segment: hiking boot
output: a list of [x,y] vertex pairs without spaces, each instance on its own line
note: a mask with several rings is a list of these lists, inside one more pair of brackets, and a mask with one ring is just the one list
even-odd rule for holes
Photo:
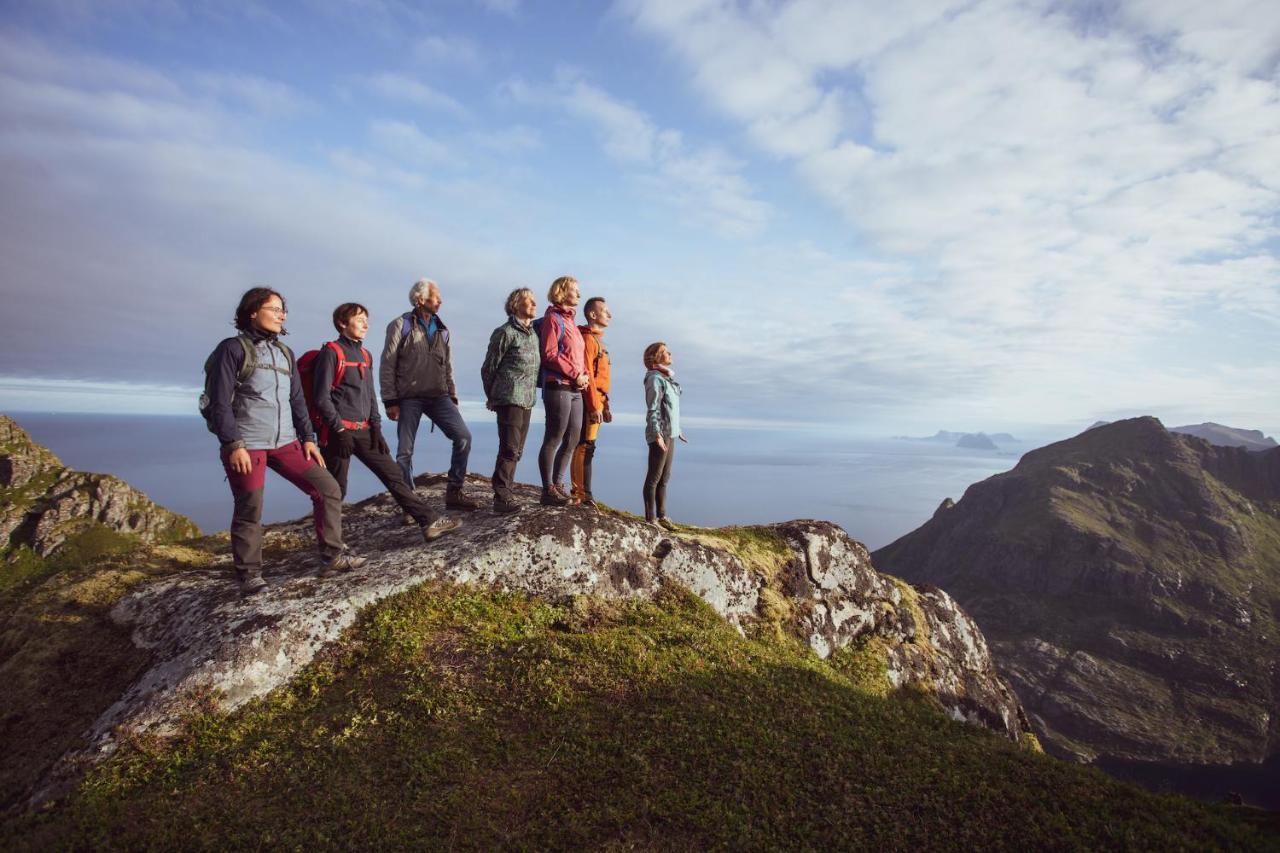
[[239,581],[239,591],[243,597],[249,597],[265,589],[268,585],[260,572],[255,572],[246,576]]
[[401,522],[403,526],[409,526],[417,523],[416,519],[412,515],[408,513],[404,513],[402,517]]
[[522,506],[513,499],[507,499],[495,496],[493,504],[493,511],[500,514],[508,514],[518,512]]
[[589,493],[581,498],[580,505],[585,508],[592,509],[597,508],[597,505],[593,498]]
[[543,490],[540,502],[542,505],[553,506],[563,506],[569,503],[569,499],[563,493],[553,486],[552,488]]
[[430,542],[461,526],[461,522],[457,519],[446,516],[441,516],[429,524],[422,527],[422,534],[425,541]]
[[677,526],[668,517],[660,517],[656,523],[659,527],[663,528],[669,531],[677,531]]
[[481,503],[475,499],[467,496],[464,491],[462,486],[449,486],[446,491],[445,500],[445,506],[449,508],[467,510],[475,510],[481,508]]
[[368,562],[367,558],[361,557],[344,550],[330,558],[320,572],[318,576],[322,578],[332,577],[341,572],[350,572],[363,566]]

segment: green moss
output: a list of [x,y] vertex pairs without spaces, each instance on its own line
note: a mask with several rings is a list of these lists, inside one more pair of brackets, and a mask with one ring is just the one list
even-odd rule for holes
[[890,694],[892,686],[888,676],[888,645],[882,637],[871,635],[864,635],[853,643],[834,652],[828,660],[829,665],[838,672],[847,677],[853,686],[869,694],[884,697]]
[[555,848],[933,848],[939,846],[1017,848],[1257,848],[1267,840],[1234,812],[1143,792],[1094,772],[1036,755],[974,727],[952,722],[924,705],[883,696],[882,651],[872,639],[826,663],[795,643],[743,638],[688,591],[668,586],[652,603],[595,604],[587,599],[556,605],[514,594],[427,584],[380,603],[285,688],[234,713],[195,712],[172,742],[138,739],[94,771],[68,803],[46,814],[10,821],[5,831],[28,846],[182,849],[379,847]]
[[717,528],[700,528],[677,524],[677,534],[719,548],[726,548],[737,556],[747,568],[767,582],[774,582],[792,557],[792,552],[785,539],[770,527],[752,526],[732,526]]

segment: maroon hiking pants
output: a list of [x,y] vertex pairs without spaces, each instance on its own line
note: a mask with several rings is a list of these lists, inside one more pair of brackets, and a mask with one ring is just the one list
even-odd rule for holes
[[300,442],[296,441],[271,450],[248,450],[252,465],[250,473],[240,474],[232,471],[228,463],[230,452],[224,451],[221,456],[234,499],[234,508],[230,531],[233,559],[237,577],[242,578],[262,571],[262,530],[261,519],[266,468],[274,470],[310,497],[314,508],[313,517],[318,544],[322,555],[330,558],[342,550],[341,515],[341,494],[337,483],[324,468],[305,456]]

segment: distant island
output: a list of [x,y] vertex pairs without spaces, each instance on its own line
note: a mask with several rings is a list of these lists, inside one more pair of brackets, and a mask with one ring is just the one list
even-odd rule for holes
[[1012,435],[1006,432],[988,434],[984,432],[966,433],[944,430],[940,430],[932,436],[919,437],[907,436],[892,436],[894,440],[941,443],[967,449],[999,450],[999,444],[1016,444],[1021,442]]
[[[1168,428],[1168,432],[1190,435],[1207,441],[1211,444],[1223,447],[1239,447],[1252,451],[1267,450],[1279,446],[1275,439],[1264,435],[1261,430],[1232,427],[1212,422],[1206,422],[1198,425],[1185,425]],[[1087,431],[1111,423],[1099,420],[1090,426]]]

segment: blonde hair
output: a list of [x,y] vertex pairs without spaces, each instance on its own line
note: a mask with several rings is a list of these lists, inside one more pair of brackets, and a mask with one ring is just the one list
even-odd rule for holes
[[548,293],[548,301],[552,304],[558,306],[562,304],[568,293],[570,287],[578,284],[577,279],[571,276],[561,276],[552,283]]
[[644,366],[648,369],[653,369],[656,365],[655,360],[659,350],[667,346],[664,342],[658,341],[647,346],[644,351],[643,356]]
[[506,299],[505,304],[505,311],[510,316],[514,316],[521,300],[526,296],[533,297],[533,291],[529,288],[517,288],[510,293]]

